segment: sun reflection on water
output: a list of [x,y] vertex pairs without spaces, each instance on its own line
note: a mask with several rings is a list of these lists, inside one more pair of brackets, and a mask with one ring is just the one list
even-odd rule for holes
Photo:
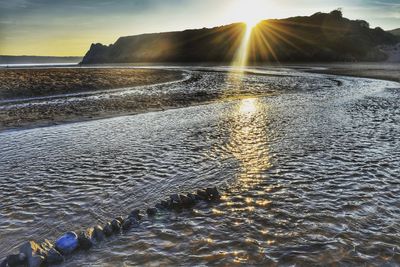
[[248,98],[241,101],[241,103],[239,107],[239,113],[242,114],[250,115],[254,114],[257,110],[256,103],[256,99],[252,98]]
[[252,179],[251,180],[257,179],[258,174],[262,171],[270,167],[270,161],[267,144],[266,113],[267,111],[265,107],[260,109],[259,99],[255,98],[242,99],[234,113],[230,137],[231,142],[230,151],[237,160],[239,161],[242,171],[240,175],[242,180]]

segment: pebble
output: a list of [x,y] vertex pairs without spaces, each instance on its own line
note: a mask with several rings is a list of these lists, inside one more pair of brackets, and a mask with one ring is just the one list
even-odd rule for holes
[[67,233],[60,237],[55,243],[55,248],[62,254],[69,254],[73,252],[78,246],[78,237],[76,233],[74,232],[67,232]]
[[155,208],[148,208],[146,211],[146,212],[148,215],[149,216],[155,216],[157,212],[157,209]]
[[97,242],[100,242],[104,240],[105,238],[105,236],[103,232],[103,228],[101,226],[97,225],[98,226],[93,227],[91,233],[91,239],[92,239]]
[[89,236],[86,232],[82,231],[83,232],[80,232],[78,236],[79,248],[80,248],[84,250],[89,250],[93,245],[93,241],[91,240]]
[[113,228],[110,222],[108,222],[103,228],[103,232],[106,237],[108,237],[112,235],[114,231],[113,232]]
[[111,225],[114,232],[119,232],[121,228],[121,222],[119,220],[115,219],[111,222]]
[[[70,254],[78,248],[85,250],[91,249],[95,242],[100,242],[114,233],[118,232],[122,229],[126,231],[136,225],[137,226],[142,218],[139,209],[134,209],[125,220],[123,217],[117,217],[112,221],[105,224],[104,229],[100,226],[96,226],[85,231],[80,232],[78,236],[75,232],[68,232],[62,236],[55,242],[55,246],[47,240],[40,245],[33,241],[29,241],[20,246],[20,254],[10,255],[0,263],[0,267],[9,267],[20,266],[39,267],[45,265],[59,264],[64,261],[64,255]],[[199,189],[195,194],[190,193],[183,195],[174,194],[170,196],[168,200],[164,200],[154,206],[156,208],[147,208],[146,213],[150,216],[154,216],[160,210],[174,208],[179,208],[183,207],[188,208],[196,204],[200,200],[217,200],[221,197],[216,187],[203,189]]]

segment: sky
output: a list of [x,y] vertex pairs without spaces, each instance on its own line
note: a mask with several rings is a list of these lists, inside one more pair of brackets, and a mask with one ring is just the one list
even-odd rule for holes
[[329,12],[337,8],[342,8],[344,16],[353,19],[362,19],[368,21],[372,27],[380,27],[386,30],[400,28],[400,0],[272,0],[0,0],[0,55],[32,55],[55,56],[83,56],[89,48],[92,43],[110,44],[115,42],[118,37],[145,33],[171,31],[216,26],[253,19],[285,18],[290,16],[309,15],[319,11]]

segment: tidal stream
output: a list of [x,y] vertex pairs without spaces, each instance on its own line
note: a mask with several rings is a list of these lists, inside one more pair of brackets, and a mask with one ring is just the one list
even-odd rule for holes
[[[357,265],[400,265],[400,84],[392,82],[285,71],[285,75],[274,76],[257,73],[232,74],[208,69],[187,69],[188,75],[197,77],[147,90],[152,94],[185,93],[189,90],[214,90],[220,95],[232,95],[237,86],[249,92],[245,97],[162,111],[46,127],[5,131],[0,134],[0,259],[18,250],[19,245],[26,240],[54,240],[66,231],[83,229],[106,222],[135,208],[149,207],[172,193],[193,191],[208,186],[218,186],[224,192],[222,203],[198,206],[191,211],[162,213],[151,219],[146,219],[140,226],[122,235],[115,236],[88,252],[81,252],[68,259],[62,266],[88,266],[174,265],[196,266],[209,264],[231,266],[236,264],[257,265]],[[128,88],[126,92],[103,92],[99,95],[70,96],[67,101],[90,101],[133,93]]]

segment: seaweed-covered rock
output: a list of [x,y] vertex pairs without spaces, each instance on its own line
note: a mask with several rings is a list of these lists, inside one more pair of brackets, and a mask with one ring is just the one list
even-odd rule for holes
[[42,265],[44,263],[45,259],[43,255],[45,254],[43,250],[39,244],[33,241],[29,241],[25,243],[20,247],[19,251],[26,256],[26,260],[29,267],[38,267]]
[[55,244],[55,248],[63,255],[72,253],[78,246],[78,237],[76,233],[74,232],[68,232],[62,236],[58,239],[56,240]]
[[[5,266],[13,267],[26,266],[27,264],[27,258],[25,254],[21,253],[17,254],[8,256],[4,262],[5,262]],[[0,266],[4,266],[3,265],[0,265]]]
[[81,232],[80,232],[78,236],[79,248],[84,250],[88,250],[93,246],[93,242],[90,237],[90,236],[87,232],[83,231]]
[[106,237],[108,237],[112,235],[113,233],[113,228],[110,222],[108,222],[108,224],[107,222],[103,228],[103,232]]

